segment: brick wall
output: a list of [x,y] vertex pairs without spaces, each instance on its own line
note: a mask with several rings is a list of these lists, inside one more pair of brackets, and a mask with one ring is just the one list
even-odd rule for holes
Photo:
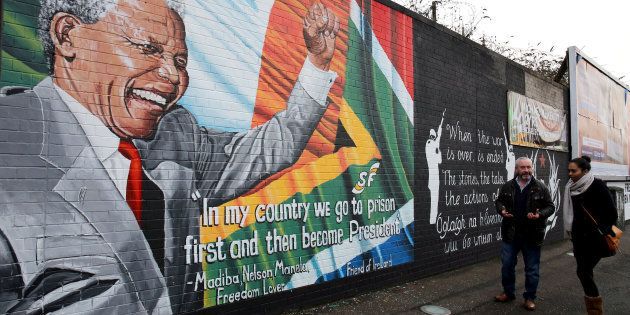
[[[429,205],[430,191],[427,187],[428,173],[426,159],[416,159],[417,178],[416,185],[416,219],[419,226],[415,250],[420,274],[437,273],[496,256],[500,242],[497,238],[498,225],[482,225],[479,216],[494,215],[493,195],[500,186],[492,176],[502,183],[507,177],[506,162],[507,150],[504,138],[508,134],[507,91],[513,91],[543,103],[562,109],[568,109],[567,89],[537,77],[516,64],[488,50],[449,31],[444,31],[427,20],[417,20],[415,24],[416,78],[416,110],[422,113],[416,129],[416,149],[419,156],[424,155],[423,140],[428,138],[431,129],[437,127],[444,111],[444,126],[441,145],[443,158],[440,167],[440,207],[443,220],[452,220],[463,217],[467,227],[457,235],[453,232],[439,234],[436,226],[428,224],[426,209]],[[549,184],[551,168],[557,167],[557,178],[563,182],[566,177],[566,165],[568,154],[563,152],[514,146],[514,154],[516,158],[523,156],[531,157],[535,164],[537,177]],[[459,177],[455,178],[456,184],[444,182],[445,171],[456,177],[462,174],[480,177],[482,171],[491,176],[490,183],[477,185],[460,184]],[[547,241],[562,239],[561,218],[557,220],[555,227],[548,232]],[[474,192],[478,196],[488,195],[489,202],[474,201],[466,206],[464,198]],[[480,235],[491,235],[489,243],[475,246],[475,241],[486,242]],[[462,249],[462,240],[472,237],[472,246]],[[472,152],[472,162],[465,155],[463,160],[457,155],[462,152]],[[469,226],[470,218],[478,218],[478,228]],[[489,141],[480,141],[481,134],[487,136]],[[462,197],[458,206],[456,200],[457,195]],[[460,131],[471,136],[460,136]],[[490,153],[491,161],[487,161]]]
[[[19,86],[35,90],[7,89],[0,99],[0,277],[0,312],[31,310],[73,312],[272,312],[334,300],[498,257],[500,222],[492,205],[498,188],[509,176],[514,158],[529,156],[535,163],[536,177],[548,184],[565,181],[568,153],[522,146],[509,147],[508,90],[561,110],[568,110],[567,89],[529,72],[517,64],[389,1],[323,1],[331,26],[304,31],[302,26],[316,24],[321,8],[293,0],[263,1],[253,3],[190,1],[173,11],[160,0],[144,2],[132,8],[122,0],[90,24],[78,11],[60,8],[49,29],[55,36],[52,77],[37,32],[40,1],[2,1],[2,21],[0,87]],[[548,222],[547,243],[562,239],[562,217]],[[117,155],[120,139],[131,139],[140,156]],[[142,194],[133,198],[133,177],[142,183]],[[305,235],[321,241],[304,245]],[[556,183],[555,195],[564,193]],[[289,205],[284,213],[276,205]]]

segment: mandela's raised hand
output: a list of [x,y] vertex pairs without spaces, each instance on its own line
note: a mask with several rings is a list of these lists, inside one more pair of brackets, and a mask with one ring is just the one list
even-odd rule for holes
[[322,70],[329,70],[330,62],[333,56],[335,49],[335,41],[340,27],[338,18],[331,10],[327,8],[319,2],[315,2],[309,9],[304,19],[303,28],[303,35],[308,51],[308,57],[313,65]]

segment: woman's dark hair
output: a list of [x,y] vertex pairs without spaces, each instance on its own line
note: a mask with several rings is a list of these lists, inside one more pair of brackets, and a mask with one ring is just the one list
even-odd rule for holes
[[591,158],[588,156],[583,156],[581,157],[575,158],[569,161],[569,163],[574,163],[583,171],[589,171],[591,170],[591,166],[590,161],[591,163]]

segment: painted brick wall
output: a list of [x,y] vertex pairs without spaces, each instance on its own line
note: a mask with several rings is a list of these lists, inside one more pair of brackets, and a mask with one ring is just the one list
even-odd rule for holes
[[[321,1],[327,9],[293,0],[209,3],[193,0],[171,10],[158,0],[106,8],[100,21],[92,25],[77,17],[80,13],[63,8],[48,31],[56,36],[52,78],[38,33],[39,0],[2,0],[2,16],[0,85],[6,94],[0,97],[0,277],[0,312],[32,310],[72,312],[275,312],[292,307],[323,303],[498,257],[500,224],[492,202],[499,186],[510,175],[509,157],[529,156],[535,163],[536,177],[548,183],[566,180],[567,152],[516,146],[510,150],[507,96],[509,90],[561,110],[568,110],[568,89],[532,74],[518,65],[389,1]],[[562,239],[562,216],[548,222],[547,243]],[[117,156],[120,139],[131,139],[140,157]],[[267,216],[278,205],[293,205],[290,219]],[[304,237],[325,234],[328,240],[304,246]],[[129,192],[136,175],[144,191],[138,198]],[[101,143],[88,135],[111,139]],[[369,229],[381,229],[381,235],[371,235]]]
[[[477,185],[461,184],[458,177],[455,184],[444,182],[445,171],[454,176],[460,174],[478,175],[482,172],[499,177],[501,183],[507,178],[506,167],[507,148],[504,139],[508,131],[507,92],[512,91],[560,109],[568,109],[567,90],[533,75],[516,64],[448,31],[438,31],[431,22],[417,21],[415,34],[416,64],[416,109],[420,111],[416,137],[416,151],[423,156],[423,140],[428,138],[431,129],[437,128],[443,112],[445,129],[442,135],[441,147],[443,158],[440,167],[440,197],[439,206],[443,221],[458,219],[462,216],[467,225],[473,217],[479,218],[475,229],[469,225],[456,235],[456,231],[439,234],[438,226],[427,224],[427,212],[420,210],[429,207],[430,192],[427,186],[429,164],[423,159],[416,159],[418,174],[416,185],[417,206],[416,217],[419,227],[415,249],[418,264],[423,266],[421,273],[436,273],[493,257],[498,254],[497,225],[482,226],[480,216],[495,214],[491,196],[500,186],[491,178],[489,183]],[[522,147],[514,147],[515,158],[523,156],[531,157],[536,167],[536,177],[550,183],[550,170],[557,168],[557,179],[565,180],[568,154],[564,152]],[[487,195],[490,201],[465,205],[464,197],[473,193]],[[547,241],[562,239],[561,218],[548,233]],[[472,246],[462,249],[462,240],[472,237]],[[472,152],[472,162],[465,156],[463,160],[457,155],[461,152]],[[491,235],[491,243],[480,245],[486,241],[478,235]],[[482,134],[490,138],[488,143],[479,141]],[[459,194],[462,198],[457,206],[455,199]],[[498,160],[488,161],[488,154]],[[459,136],[461,132],[470,136]],[[481,244],[475,247],[475,240]],[[453,155],[448,158],[449,150]]]

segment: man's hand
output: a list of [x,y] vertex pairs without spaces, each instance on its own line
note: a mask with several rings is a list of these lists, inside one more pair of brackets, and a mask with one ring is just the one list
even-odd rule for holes
[[332,10],[327,8],[319,2],[315,2],[309,9],[304,19],[303,28],[303,34],[308,52],[308,57],[312,64],[321,70],[328,71],[333,54],[335,50],[335,42],[340,26],[338,17],[333,14]]
[[504,208],[503,208],[500,213],[504,218],[512,218],[513,216],[514,215],[510,213]]
[[538,213],[538,209],[537,209],[532,213],[528,213],[527,218],[531,220],[536,220],[540,218],[540,214]]

